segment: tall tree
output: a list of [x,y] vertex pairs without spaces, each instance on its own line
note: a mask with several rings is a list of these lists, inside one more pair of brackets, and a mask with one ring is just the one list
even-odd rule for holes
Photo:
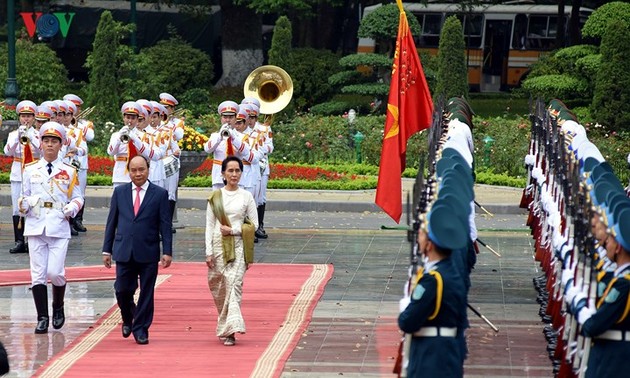
[[222,48],[222,74],[215,87],[234,87],[242,85],[248,74],[263,63],[262,38],[262,19],[251,6],[249,0],[220,0],[222,16],[221,38]]
[[443,26],[440,36],[438,55],[438,71],[437,86],[433,97],[443,96],[447,98],[458,96],[468,97],[467,66],[465,52],[465,42],[461,23],[457,17],[453,15],[447,18]]
[[630,112],[627,105],[630,98],[630,52],[628,48],[630,44],[630,31],[627,23],[616,19],[611,19],[608,23],[602,38],[602,43],[600,49],[602,56],[600,68],[597,75],[595,91],[591,108],[594,118],[600,123],[616,131],[627,131],[630,123]]
[[119,48],[121,39],[131,31],[132,26],[123,26],[121,22],[114,21],[111,11],[104,11],[101,15],[97,28],[93,45],[93,50],[89,53],[85,64],[89,71],[89,82],[87,92],[87,103],[96,108],[93,115],[95,119],[111,121],[121,119],[118,111],[120,104],[120,89],[118,85],[118,70],[122,63],[119,58]]

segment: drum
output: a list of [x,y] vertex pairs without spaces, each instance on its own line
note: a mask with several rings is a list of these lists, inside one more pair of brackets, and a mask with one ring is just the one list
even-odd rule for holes
[[172,155],[165,157],[163,160],[164,165],[164,169],[166,177],[169,177],[175,174],[179,171],[179,159],[173,155]]

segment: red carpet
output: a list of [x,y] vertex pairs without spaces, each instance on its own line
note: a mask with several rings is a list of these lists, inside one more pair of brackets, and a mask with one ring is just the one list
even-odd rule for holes
[[[66,277],[68,282],[79,282],[105,280],[111,280],[115,279],[115,268],[107,269],[103,266],[89,266],[87,267],[66,267]],[[21,269],[19,270],[4,270],[0,271],[0,286],[31,285],[31,280],[30,269]]]
[[[172,267],[160,270],[157,284],[154,322],[150,329],[150,345],[137,345],[132,337],[124,340],[120,333],[120,316],[117,307],[113,307],[89,330],[79,337],[62,352],[37,371],[35,377],[216,377],[279,376],[286,361],[309,322],[314,308],[332,274],[332,265],[256,264],[246,273],[242,309],[247,328],[247,334],[237,336],[237,346],[225,347],[214,334],[216,323],[216,312],[207,284],[207,269],[203,263],[175,263]],[[0,282],[6,282],[5,277],[0,274]]]

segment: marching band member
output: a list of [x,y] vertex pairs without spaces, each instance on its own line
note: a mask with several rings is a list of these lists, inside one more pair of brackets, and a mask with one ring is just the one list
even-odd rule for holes
[[241,104],[249,104],[253,105],[256,111],[250,113],[250,117],[255,126],[255,130],[259,132],[259,146],[264,155],[259,162],[261,169],[261,179],[258,193],[255,197],[257,202],[258,220],[258,228],[256,231],[256,237],[266,239],[268,236],[264,228],[264,219],[266,204],[266,194],[270,171],[268,155],[272,153],[274,148],[273,143],[273,134],[270,125],[258,123],[258,118],[260,106],[260,101],[252,97],[247,97],[242,100]]
[[32,101],[24,100],[17,104],[16,111],[18,114],[18,120],[20,125],[17,130],[11,131],[8,136],[6,145],[4,147],[4,155],[8,156],[13,158],[10,175],[13,213],[13,226],[15,242],[15,246],[8,251],[11,253],[28,253],[28,245],[24,238],[24,220],[20,219],[20,215],[18,207],[18,199],[20,195],[22,187],[22,174],[24,165],[39,156],[40,141],[39,136],[33,127],[34,117],[37,107]]
[[[85,150],[85,154],[77,157],[77,160],[80,165],[79,168],[79,180],[83,194],[85,193],[87,182],[87,174],[89,167],[88,156],[89,148],[88,143],[94,139],[94,127],[91,121],[77,118],[80,114],[82,109],[83,101],[79,96],[72,94],[66,94],[63,98],[63,100],[72,102],[76,107],[74,118],[70,121],[78,131],[77,134],[77,139],[80,131],[81,137],[79,138],[86,143],[82,145]],[[73,223],[73,228],[80,232],[86,232],[87,230],[83,224],[83,218],[85,206],[83,206]]]
[[30,262],[32,282],[32,291],[37,313],[38,322],[34,332],[39,334],[48,332],[49,318],[46,283],[50,280],[53,287],[53,316],[52,323],[55,330],[60,328],[65,324],[64,303],[66,281],[64,264],[70,235],[69,219],[75,216],[83,205],[83,195],[78,184],[78,176],[75,167],[63,162],[59,153],[67,135],[63,126],[55,122],[46,122],[39,131],[42,149],[42,159],[27,166],[24,172],[24,184],[23,193],[18,202],[20,211],[26,218],[25,230],[24,234],[30,238]]
[[37,111],[34,118],[35,120],[35,129],[38,131],[44,123],[50,121],[54,114],[51,108],[43,103],[37,107]]
[[162,157],[162,151],[143,140],[138,136],[140,132],[135,131],[139,120],[139,116],[144,113],[141,106],[135,102],[129,101],[124,104],[121,108],[121,112],[123,116],[123,121],[125,125],[119,131],[112,134],[108,148],[108,155],[115,157],[115,162],[112,177],[112,182],[114,187],[131,181],[127,167],[127,163],[130,155],[141,154],[151,161]]
[[257,133],[253,129],[249,128],[247,121],[248,117],[248,112],[246,109],[246,105],[241,105],[236,115],[234,130],[240,134],[239,136],[244,144],[247,144],[249,148],[249,152],[247,155],[243,154],[236,154],[241,157],[244,166],[242,176],[239,183],[240,186],[249,192],[254,196],[254,188],[256,183],[260,177],[260,169],[258,163],[259,160],[262,155],[256,148],[256,137]]
[[160,105],[165,113],[166,109],[161,105],[155,101],[139,100],[137,102],[146,109],[149,115],[147,120],[147,124],[143,130],[149,137],[155,147],[161,149],[163,157],[151,163],[149,170],[149,181],[161,187],[166,189],[165,181],[164,158],[168,144],[162,142],[160,133],[158,129],[161,117],[160,110],[156,105]]
[[[82,162],[87,162],[88,149],[87,142],[84,137],[84,133],[77,125],[74,116],[78,113],[76,104],[69,100],[62,100],[66,106],[66,111],[63,120],[63,125],[66,129],[66,137],[71,141],[71,145],[75,145],[75,148],[71,148],[66,152],[65,159],[67,163],[72,165],[77,168],[79,183],[84,194],[87,183],[87,169],[83,169]],[[71,236],[78,236],[80,231],[76,226],[77,222],[74,218],[70,220],[71,228]],[[87,230],[82,225],[81,223],[82,230]]]
[[227,156],[240,154],[246,147],[249,156],[249,146],[243,143],[240,134],[233,129],[236,122],[236,114],[238,113],[239,107],[236,102],[227,100],[219,104],[217,110],[221,118],[221,122],[222,126],[218,132],[212,133],[208,141],[204,146],[205,153],[213,154],[212,185],[214,190],[220,189],[225,186],[221,172],[222,162]]
[[[174,215],[177,198],[177,190],[179,179],[179,161],[180,149],[176,143],[184,137],[184,121],[175,117],[173,113],[178,102],[173,96],[168,93],[164,92],[159,95],[160,102],[166,109],[168,118],[162,126],[161,132],[163,136],[162,143],[168,143],[166,156],[170,163],[169,168],[173,168],[166,171],[166,161],[164,162],[166,179],[165,178],[166,188],[169,193],[169,200],[172,218]],[[175,232],[175,227],[172,231]]]

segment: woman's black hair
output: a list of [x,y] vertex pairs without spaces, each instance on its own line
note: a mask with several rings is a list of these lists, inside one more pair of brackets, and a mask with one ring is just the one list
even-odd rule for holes
[[223,160],[222,164],[222,168],[221,172],[223,173],[225,172],[227,168],[227,164],[232,161],[234,161],[238,162],[240,170],[243,171],[243,164],[242,160],[237,157],[233,155],[230,155]]

